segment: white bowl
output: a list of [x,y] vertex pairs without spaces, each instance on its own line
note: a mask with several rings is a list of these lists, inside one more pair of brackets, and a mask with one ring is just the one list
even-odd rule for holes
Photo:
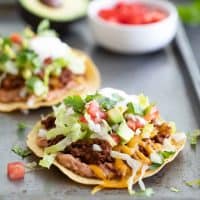
[[178,22],[178,16],[177,11],[174,5],[168,1],[160,0],[123,0],[127,2],[140,2],[149,5],[155,6],[167,12],[168,16],[164,19],[158,22],[153,23],[149,24],[133,25],[125,25],[114,23],[108,22],[102,19],[98,16],[98,12],[103,8],[108,8],[114,6],[117,2],[121,2],[122,0],[94,0],[89,5],[88,12],[89,24],[91,28],[94,38],[99,45],[103,47],[112,51],[123,53],[145,53],[154,51],[162,48],[166,46],[174,37],[176,33]]

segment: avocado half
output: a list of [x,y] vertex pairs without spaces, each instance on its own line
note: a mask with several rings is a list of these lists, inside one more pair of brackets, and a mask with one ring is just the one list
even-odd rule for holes
[[40,0],[19,0],[18,3],[21,15],[22,15],[23,19],[35,29],[36,29],[41,20],[46,19],[48,19],[51,23],[51,27],[59,32],[65,32],[67,29],[69,24],[78,21],[84,17],[85,17],[87,11],[88,3],[89,5],[89,0],[63,0],[63,2],[61,6],[57,7],[52,7],[46,4],[45,4]]

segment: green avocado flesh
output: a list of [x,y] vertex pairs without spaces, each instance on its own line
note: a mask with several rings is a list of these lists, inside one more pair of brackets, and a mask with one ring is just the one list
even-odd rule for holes
[[119,123],[123,121],[123,116],[119,110],[115,108],[114,108],[110,110],[109,110],[107,114],[108,114],[108,116],[109,120],[113,123]]
[[19,0],[19,2],[24,9],[35,15],[39,17],[48,19],[54,21],[62,22],[71,21],[82,17],[85,16],[87,9],[87,5],[88,7],[89,0],[64,0],[64,2],[62,6],[57,8],[54,8],[46,5],[40,2],[42,1],[38,0]]

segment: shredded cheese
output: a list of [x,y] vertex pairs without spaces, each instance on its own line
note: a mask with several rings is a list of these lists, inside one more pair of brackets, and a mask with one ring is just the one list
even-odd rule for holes
[[119,159],[115,159],[115,168],[121,172],[123,177],[127,175],[130,169],[128,167],[124,162],[123,160]]
[[94,174],[99,178],[104,180],[105,178],[106,180],[106,175],[102,169],[96,165],[90,165],[90,167]]
[[141,174],[138,180],[138,183],[142,191],[145,191],[145,186],[143,181],[142,180],[143,176],[144,177],[146,171],[149,167],[147,165],[143,165],[142,169],[141,170]]
[[151,164],[151,160],[138,150],[137,149],[136,154],[140,159],[141,160],[143,160],[141,161],[149,165]]

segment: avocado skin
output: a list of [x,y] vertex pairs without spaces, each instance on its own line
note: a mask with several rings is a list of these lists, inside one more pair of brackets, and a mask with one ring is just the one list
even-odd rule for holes
[[[44,18],[37,16],[33,14],[27,10],[17,1],[17,7],[21,16],[25,22],[29,24],[33,29],[35,32],[39,24]],[[62,35],[67,33],[72,25],[73,24],[81,21],[85,19],[87,17],[81,17],[70,21],[62,22],[50,20],[48,19],[50,21],[51,27],[51,28],[55,30]]]

